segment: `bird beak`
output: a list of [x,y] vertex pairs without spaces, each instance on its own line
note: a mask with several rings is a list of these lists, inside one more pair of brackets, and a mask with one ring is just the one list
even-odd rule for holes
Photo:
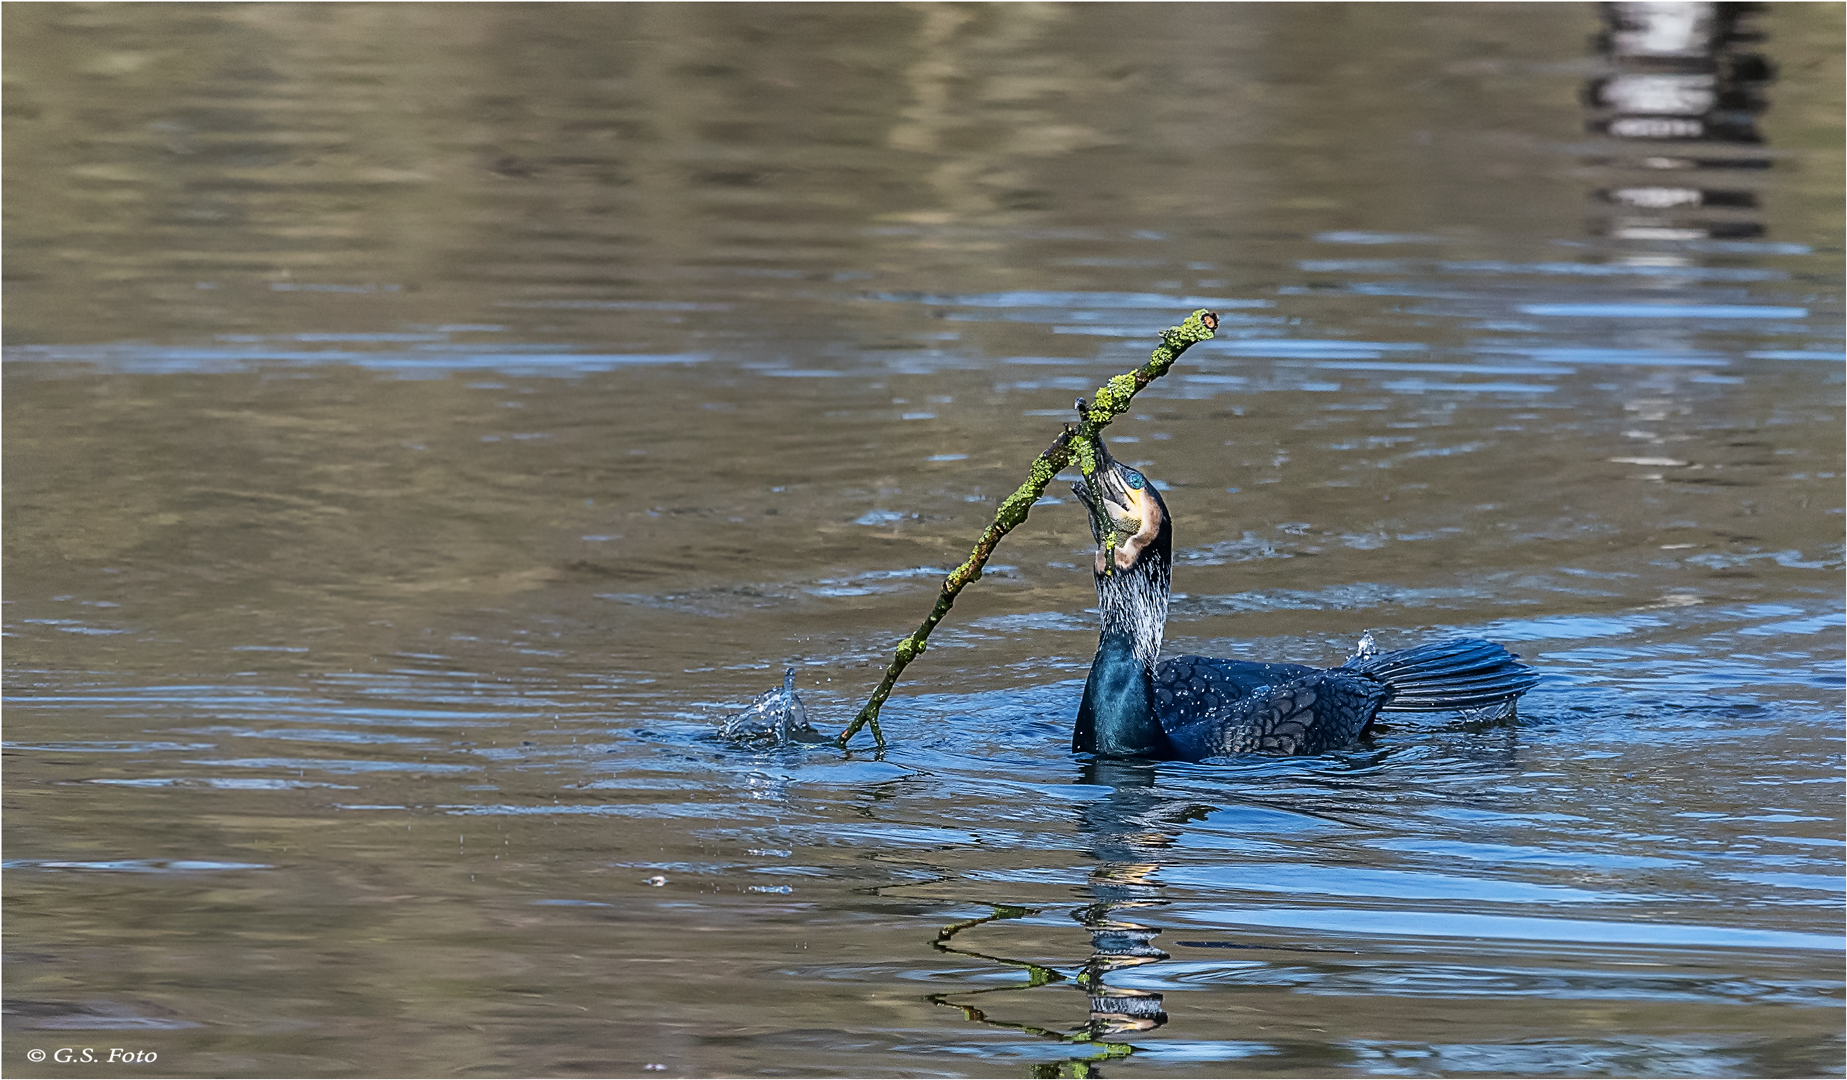
[[1112,565],[1125,569],[1134,564],[1141,550],[1159,529],[1158,511],[1126,483],[1121,467],[1109,453],[1102,439],[1095,438],[1096,467],[1093,473],[1073,485],[1073,491],[1088,510],[1093,537],[1097,544],[1096,567],[1099,574],[1109,575]]
[[1094,539],[1100,544],[1105,543],[1115,531],[1115,523],[1109,509],[1110,503],[1126,510],[1125,487],[1116,475],[1117,465],[1100,436],[1093,441],[1096,464],[1094,472],[1073,483],[1073,492],[1086,507]]

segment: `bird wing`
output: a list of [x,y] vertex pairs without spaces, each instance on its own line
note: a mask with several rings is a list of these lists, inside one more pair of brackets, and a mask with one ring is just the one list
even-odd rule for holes
[[1298,665],[1243,664],[1200,657],[1180,657],[1159,666],[1155,681],[1156,708],[1166,733],[1180,756],[1191,760],[1248,753],[1283,755],[1316,754],[1348,747],[1361,735],[1389,694],[1385,685],[1363,674],[1319,670]]

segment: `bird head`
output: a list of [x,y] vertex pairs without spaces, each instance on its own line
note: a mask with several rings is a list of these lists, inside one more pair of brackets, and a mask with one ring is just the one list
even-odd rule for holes
[[1138,567],[1152,550],[1163,557],[1171,543],[1171,529],[1165,504],[1145,475],[1113,459],[1100,436],[1094,439],[1096,468],[1090,475],[1073,484],[1073,492],[1087,508],[1092,532],[1097,544],[1095,570],[1099,578]]

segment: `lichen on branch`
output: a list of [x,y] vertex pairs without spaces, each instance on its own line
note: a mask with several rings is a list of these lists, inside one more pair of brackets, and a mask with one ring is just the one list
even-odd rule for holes
[[1003,536],[1024,522],[1051,480],[1075,459],[1085,477],[1096,471],[1095,437],[1128,407],[1134,396],[1156,378],[1162,377],[1189,346],[1212,338],[1219,324],[1217,314],[1202,308],[1192,313],[1182,324],[1165,330],[1147,365],[1115,377],[1098,389],[1087,403],[1079,400],[1080,422],[1067,425],[1051,445],[1031,462],[1028,479],[1003,501],[967,559],[946,577],[932,610],[915,632],[899,641],[883,680],[837,741],[843,748],[861,728],[869,725],[878,748],[885,744],[877,717],[904,668],[927,648],[927,637],[948,612],[962,588],[981,577],[984,565]]

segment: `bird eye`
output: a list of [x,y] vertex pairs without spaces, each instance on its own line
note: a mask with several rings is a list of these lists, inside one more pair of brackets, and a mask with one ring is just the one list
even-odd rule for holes
[[1144,478],[1137,472],[1130,470],[1126,472],[1126,481],[1129,487],[1136,490],[1142,489],[1144,485]]

